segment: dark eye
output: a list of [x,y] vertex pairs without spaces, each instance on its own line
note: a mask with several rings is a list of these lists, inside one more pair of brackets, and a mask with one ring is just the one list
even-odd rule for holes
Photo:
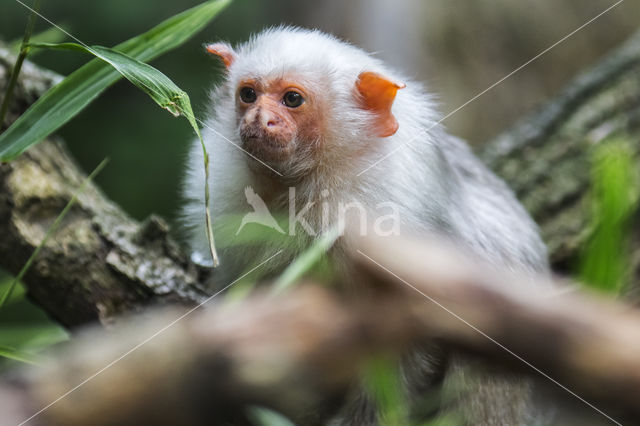
[[292,108],[296,108],[303,104],[304,103],[304,99],[301,94],[295,91],[289,91],[284,95],[283,100],[284,104],[288,107]]
[[241,100],[245,103],[252,103],[256,101],[257,97],[256,93],[254,89],[250,87],[244,87],[240,90],[239,95]]

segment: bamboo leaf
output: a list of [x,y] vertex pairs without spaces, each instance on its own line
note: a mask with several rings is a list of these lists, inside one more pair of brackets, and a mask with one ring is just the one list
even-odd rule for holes
[[31,38],[40,5],[40,0],[35,0],[25,30],[16,61],[10,74],[9,81],[7,85],[2,103],[0,106],[0,127],[4,126],[5,117],[13,98],[13,93],[18,80],[23,63],[28,53],[28,44]]
[[100,46],[85,46],[75,43],[63,43],[57,44],[42,43],[30,45],[31,47],[78,51],[91,54],[109,64],[129,81],[149,95],[158,105],[170,112],[175,116],[183,115],[188,119],[196,134],[200,136],[199,129],[195,120],[188,94],[177,86],[171,79],[155,68],[113,49]]
[[36,364],[40,363],[40,358],[32,354],[14,349],[10,347],[0,346],[0,357],[2,357],[29,364]]
[[91,54],[110,65],[133,84],[145,92],[160,106],[170,112],[175,116],[184,115],[187,119],[201,142],[203,152],[205,175],[205,203],[206,229],[208,241],[214,267],[219,265],[218,255],[216,251],[211,222],[209,203],[209,158],[197,123],[192,108],[188,94],[177,86],[172,80],[153,67],[115,50],[100,46],[88,46],[75,43],[63,43],[59,44],[35,44],[31,47],[78,51]]
[[327,252],[333,245],[340,235],[340,229],[336,227],[331,229],[321,236],[306,250],[294,261],[288,266],[275,282],[272,287],[272,294],[280,294],[290,289],[325,256]]
[[[70,336],[62,327],[52,322],[44,322],[48,320],[34,318],[18,318],[21,314],[26,317],[35,313],[38,308],[23,300],[19,307],[14,308],[14,312],[18,316],[11,316],[11,313],[5,312],[2,317],[3,324],[0,324],[0,346],[12,348],[21,351],[27,351],[31,353],[38,353],[43,349],[52,345],[68,340]],[[21,313],[16,313],[21,308],[25,310]],[[44,313],[38,312],[39,314],[44,315]]]
[[[61,23],[60,28],[52,26],[43,31],[38,33],[31,36],[30,41],[32,43],[59,43],[63,41],[67,36],[62,30],[68,30],[67,25]],[[15,54],[19,54],[22,42],[22,38],[15,40],[8,43],[10,51]],[[30,56],[34,54],[33,52],[30,52]]]
[[365,385],[369,393],[374,400],[378,409],[378,420],[381,425],[391,425],[398,426],[410,424],[408,414],[409,412],[406,399],[401,382],[400,372],[397,360],[383,356],[372,359],[366,367],[365,376]]
[[282,415],[272,410],[261,407],[256,406],[254,407],[250,407],[248,411],[249,416],[253,422],[255,424],[259,426],[295,426],[293,423]]
[[[57,85],[48,91],[23,114],[0,136],[0,161],[9,161],[46,137],[71,119],[88,105],[108,87],[121,78],[121,73],[100,59],[94,59],[74,72]],[[142,62],[147,62],[164,53],[183,44],[203,27],[230,3],[230,0],[211,0],[166,20],[149,31],[116,46],[113,50]]]
[[633,161],[633,151],[630,143],[624,139],[615,139],[599,145],[594,152],[594,163],[592,168],[591,221],[592,233],[582,252],[580,275],[581,280],[590,287],[600,291],[616,295],[625,287],[629,278],[631,262],[629,247],[629,237],[630,221],[637,208],[639,187],[640,188],[636,166]]

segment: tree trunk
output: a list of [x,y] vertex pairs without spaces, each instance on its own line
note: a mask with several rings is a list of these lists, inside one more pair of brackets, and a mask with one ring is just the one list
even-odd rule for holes
[[[537,112],[521,120],[518,124],[487,144],[480,154],[489,167],[506,180],[518,197],[540,226],[543,238],[548,246],[553,267],[560,272],[570,271],[581,248],[589,236],[589,199],[591,156],[594,146],[604,144],[615,138],[623,138],[629,141],[636,162],[640,153],[640,31],[620,48],[591,69],[581,74],[552,101],[541,106]],[[634,288],[639,281],[640,244],[638,229],[640,224],[636,223],[633,232]]]
[[[197,283],[202,281],[198,271],[168,234],[169,227],[162,219],[152,216],[143,223],[136,222],[111,201],[93,184],[89,183],[54,235],[47,242],[24,278],[29,297],[61,324],[70,328],[97,320],[104,321],[125,312],[135,312],[148,305],[175,302],[190,304],[204,300],[206,293]],[[70,157],[62,143],[52,136],[10,163],[0,164],[0,266],[16,275],[43,239],[48,229],[70,199],[77,193],[86,176]],[[14,118],[59,78],[50,72],[38,70],[33,64],[26,63],[16,93],[16,101],[11,112]],[[0,75],[5,77],[12,63],[7,50],[0,50]]]

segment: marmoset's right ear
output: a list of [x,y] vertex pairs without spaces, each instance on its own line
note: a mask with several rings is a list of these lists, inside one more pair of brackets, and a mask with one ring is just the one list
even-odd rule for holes
[[229,43],[221,42],[206,45],[206,50],[210,53],[219,57],[223,62],[226,68],[229,69],[232,64],[236,59],[237,55]]

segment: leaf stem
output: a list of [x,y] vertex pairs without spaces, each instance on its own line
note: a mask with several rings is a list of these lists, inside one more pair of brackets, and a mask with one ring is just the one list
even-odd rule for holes
[[35,0],[32,10],[29,16],[23,39],[17,59],[12,70],[10,78],[0,110],[0,130],[4,126],[4,122],[7,111],[12,98],[13,94],[24,60],[28,54],[29,48],[28,44],[34,29],[37,13],[40,8],[40,4],[41,0]]
[[205,218],[206,234],[214,268],[219,266],[219,258],[215,246],[210,210],[209,203],[210,205],[209,186],[209,156],[204,143],[202,136],[199,134],[202,150],[203,148],[205,179]]

